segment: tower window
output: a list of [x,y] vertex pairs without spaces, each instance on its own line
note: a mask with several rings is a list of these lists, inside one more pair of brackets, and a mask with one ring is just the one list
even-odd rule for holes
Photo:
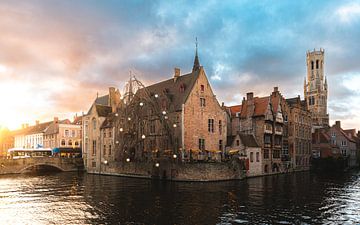
[[316,60],[316,69],[319,69],[319,60]]
[[311,61],[311,68],[313,71],[314,67],[314,61]]

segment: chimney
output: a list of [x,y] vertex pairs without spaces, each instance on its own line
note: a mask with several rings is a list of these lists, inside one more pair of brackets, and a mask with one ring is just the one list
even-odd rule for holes
[[116,106],[115,95],[115,87],[109,87],[109,103],[108,101],[109,106],[111,106],[113,114],[116,110]]
[[223,101],[222,103],[222,107],[224,107],[225,106]]
[[174,70],[174,83],[176,81],[179,76],[180,78],[180,68],[175,67]]
[[36,126],[38,126],[40,122],[41,121],[37,120],[35,122]]
[[278,92],[278,87],[274,87],[274,92]]
[[341,128],[341,121],[336,121],[335,123],[335,127],[340,128]]
[[54,117],[54,123],[58,123],[58,117]]
[[252,100],[253,98],[253,92],[249,92],[248,94],[247,92],[247,100]]

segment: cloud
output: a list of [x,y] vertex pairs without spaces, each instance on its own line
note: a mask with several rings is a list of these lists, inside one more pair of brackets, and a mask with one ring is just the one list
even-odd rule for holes
[[[97,93],[105,94],[109,86],[122,87],[128,78],[130,70],[146,84],[164,80],[172,75],[174,67],[180,67],[183,74],[191,71],[195,49],[195,37],[198,37],[200,62],[204,67],[219,101],[224,101],[228,104],[239,104],[243,96],[250,91],[259,96],[270,94],[274,86],[278,86],[284,96],[293,97],[303,93],[303,80],[306,74],[305,58],[307,49],[325,47],[325,73],[328,78],[330,91],[329,110],[333,119],[342,118],[343,112],[336,107],[339,101],[348,104],[360,98],[355,85],[360,69],[359,59],[360,46],[357,42],[360,38],[358,2],[349,2],[340,6],[337,1],[283,1],[279,2],[247,1],[119,1],[67,1],[53,0],[47,1],[33,0],[16,2],[4,0],[0,2],[0,69],[0,82],[22,89],[21,93],[28,96],[27,101],[13,97],[13,101],[22,103],[30,114],[36,115],[36,107],[52,108],[39,115],[40,119],[52,118],[54,114],[67,116],[69,112],[86,111]],[[353,118],[344,124],[360,126],[360,116],[350,110]],[[12,111],[22,109],[7,109],[6,115],[10,115]],[[30,120],[33,116],[22,116]]]

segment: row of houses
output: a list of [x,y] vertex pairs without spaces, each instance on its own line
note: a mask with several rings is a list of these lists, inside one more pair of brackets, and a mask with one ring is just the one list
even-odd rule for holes
[[[157,162],[164,159],[187,163],[204,163],[229,162],[235,158],[240,160],[248,176],[253,176],[294,171],[309,170],[313,157],[345,157],[349,166],[357,166],[358,148],[352,144],[359,140],[354,130],[341,132],[333,137],[333,130],[337,125],[330,127],[327,111],[327,82],[323,72],[324,50],[307,52],[307,62],[308,74],[304,84],[305,100],[299,97],[285,98],[276,86],[272,92],[265,96],[256,96],[251,91],[236,105],[219,104],[196,52],[192,72],[184,74],[176,67],[170,79],[147,86],[143,86],[137,91],[126,93],[121,98],[119,90],[110,87],[109,94],[96,98],[83,120],[83,154],[85,166],[90,173],[105,173],[107,168],[131,162]],[[318,148],[316,134],[331,133],[326,147]],[[333,141],[334,137],[338,138],[347,133],[347,148],[342,141]],[[336,145],[340,152],[332,151],[330,155],[324,153]],[[127,86],[134,86],[137,81],[132,84],[131,78]]]
[[29,126],[29,124],[23,124],[21,129],[13,131],[8,131],[3,140],[1,144],[2,148],[1,155],[2,159],[8,157],[7,150],[12,148],[27,149],[34,149],[49,148],[53,150],[54,154],[64,157],[81,157],[82,133],[82,117],[75,116],[72,122],[68,119],[60,120],[56,117],[51,121],[44,122],[36,121],[34,125]]
[[247,176],[255,176],[295,171],[309,170],[313,158],[344,158],[349,167],[358,166],[360,133],[355,130],[342,130],[339,120],[330,128],[327,110],[327,82],[324,73],[324,50],[307,52],[307,76],[304,83],[304,100],[299,96],[291,98],[283,97],[277,86],[266,96],[257,96],[250,91],[243,99],[239,99],[239,104],[231,105],[219,104],[215,94],[212,89],[204,68],[200,64],[198,55],[196,51],[192,72],[184,74],[177,67],[169,79],[145,87],[136,77],[130,77],[125,93],[121,97],[120,90],[110,86],[108,94],[96,97],[86,114],[76,118],[73,122],[57,119],[44,123],[37,122],[34,126],[24,125],[22,129],[14,132],[8,142],[13,141],[15,147],[31,148],[42,147],[63,150],[63,154],[68,155],[75,149],[82,152],[85,167],[89,173],[107,173],[112,169],[131,163],[151,162],[158,167],[160,161],[168,161],[174,163],[202,164],[231,163],[235,161],[241,165]]

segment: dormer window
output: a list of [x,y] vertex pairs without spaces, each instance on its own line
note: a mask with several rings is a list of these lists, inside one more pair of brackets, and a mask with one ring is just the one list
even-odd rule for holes
[[185,90],[185,85],[183,84],[181,84],[179,88],[180,93],[183,93]]
[[201,92],[204,92],[205,87],[203,86],[205,85],[201,85],[200,88]]

